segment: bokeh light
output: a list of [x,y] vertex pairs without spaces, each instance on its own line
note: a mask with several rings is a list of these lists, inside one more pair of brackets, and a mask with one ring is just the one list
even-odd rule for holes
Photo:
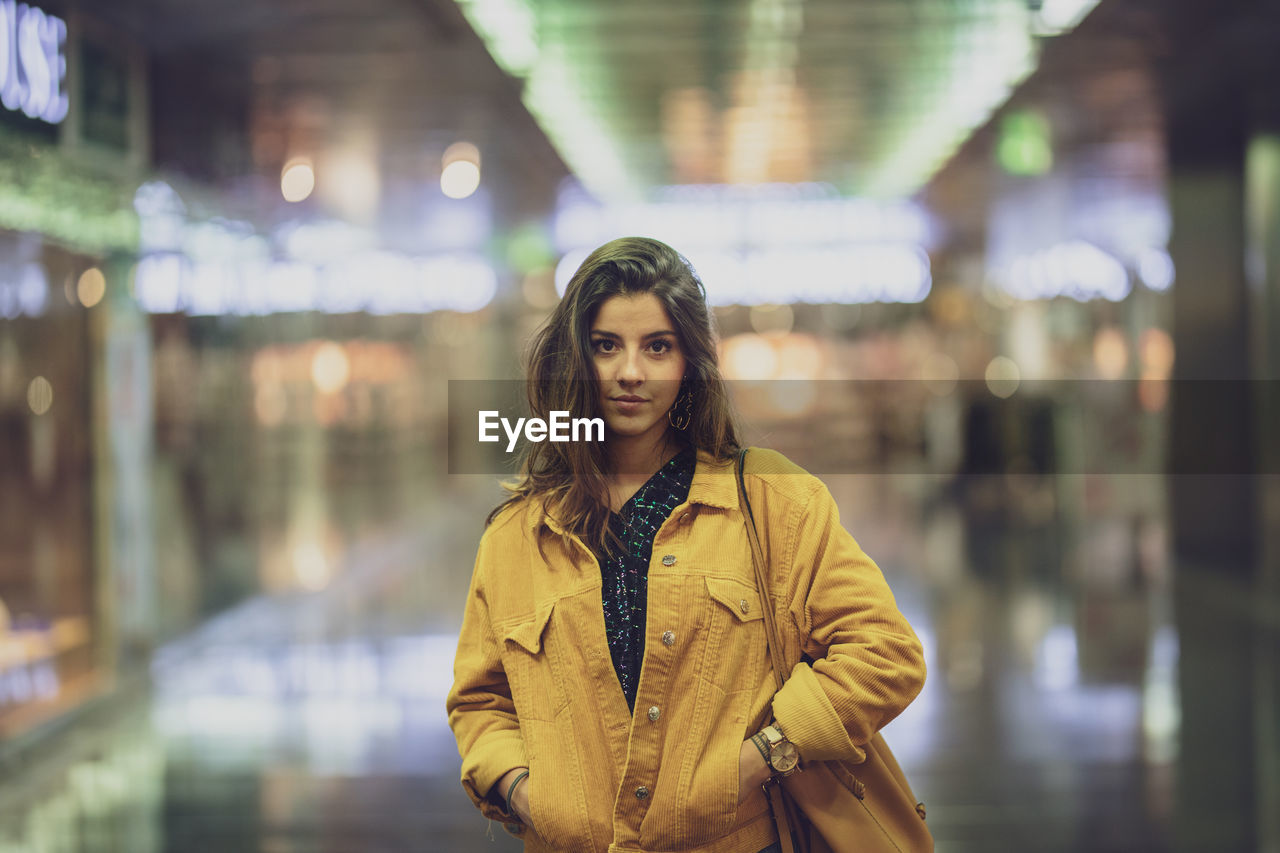
[[467,198],[475,192],[480,182],[480,153],[476,146],[467,142],[457,142],[448,148],[442,158],[441,188],[444,194],[450,198],[457,199]]
[[303,541],[295,545],[292,552],[292,562],[296,578],[302,587],[309,590],[320,590],[326,586],[330,577],[330,565],[324,550],[320,543],[315,541]]
[[768,340],[756,334],[741,334],[733,337],[726,341],[724,359],[726,379],[766,379],[774,377],[778,369],[778,354]]
[[78,279],[76,291],[78,299],[84,307],[90,308],[98,304],[104,298],[106,287],[105,277],[100,269],[96,267],[91,267],[84,271]]
[[461,159],[445,166],[441,175],[441,188],[445,195],[454,199],[460,199],[467,198],[475,192],[480,182],[480,168],[475,164]]
[[375,217],[381,196],[381,180],[374,156],[362,147],[357,146],[328,152],[322,160],[317,186],[318,197],[328,206],[350,221],[367,223]]
[[1095,336],[1093,344],[1093,361],[1098,374],[1101,378],[1112,380],[1119,379],[1124,376],[1129,364],[1129,348],[1124,333],[1118,328],[1109,326],[1099,330]]
[[27,401],[32,412],[38,416],[46,414],[51,408],[53,401],[53,389],[51,383],[44,376],[37,376],[29,383],[27,391]]
[[778,358],[778,366],[777,375],[779,379],[795,379],[810,380],[820,378],[826,365],[826,360],[821,346],[812,336],[804,334],[789,334],[778,339],[776,343]]
[[346,386],[350,376],[350,362],[344,349],[338,344],[331,342],[325,342],[316,349],[311,366],[311,376],[316,388],[323,393],[329,394],[336,393]]
[[310,161],[304,158],[292,161],[283,168],[281,176],[281,191],[285,200],[291,203],[301,202],[311,195],[315,187],[315,173]]
[[1011,359],[1005,356],[997,356],[990,361],[986,367],[984,376],[988,388],[993,395],[1002,399],[1006,399],[1012,396],[1018,389],[1021,378],[1021,372],[1017,364]]
[[1154,378],[1163,379],[1170,376],[1174,362],[1174,345],[1171,337],[1167,331],[1153,327],[1145,330],[1139,338],[1139,348],[1142,365],[1142,373],[1145,378]]

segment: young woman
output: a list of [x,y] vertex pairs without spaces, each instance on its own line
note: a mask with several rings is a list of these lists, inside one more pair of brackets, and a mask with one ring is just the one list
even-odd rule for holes
[[788,661],[801,661],[776,693],[749,544],[739,503],[734,465],[740,442],[717,362],[716,335],[702,284],[680,254],[657,240],[627,237],[601,246],[584,261],[528,354],[528,393],[533,416],[546,419],[552,410],[605,420],[604,442],[529,443],[511,496],[486,519],[465,610],[447,709],[462,757],[462,786],[484,815],[504,821],[529,851],[754,853],[776,850],[777,836],[762,785],[772,774],[794,772],[796,760],[861,759],[863,745],[917,696],[925,677],[922,650],[878,569],[840,525],[834,500],[823,483],[776,452],[757,448],[747,453],[746,487],[767,559],[771,591]]

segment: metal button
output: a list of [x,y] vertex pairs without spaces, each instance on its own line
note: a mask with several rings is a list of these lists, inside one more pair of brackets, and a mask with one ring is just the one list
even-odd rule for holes
[[663,633],[662,638],[662,642],[669,647],[674,645],[676,639],[675,632],[668,630]]
[[648,798],[650,793],[649,789],[645,786],[639,786],[635,791],[636,798],[640,800],[644,800]]
[[740,608],[743,614],[747,614],[750,609],[750,603],[745,599],[740,600]]
[[669,554],[663,556],[662,560],[663,566],[671,566],[675,565],[677,561],[674,555]]
[[690,522],[692,517],[692,512],[685,512],[680,516],[679,523],[684,524]]
[[648,712],[648,718],[652,721],[657,721],[661,714],[661,709],[657,705],[649,707]]

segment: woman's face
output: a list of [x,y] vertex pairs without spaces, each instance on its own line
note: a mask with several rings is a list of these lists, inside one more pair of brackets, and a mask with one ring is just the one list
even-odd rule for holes
[[[599,388],[599,404],[608,429],[618,434],[635,437],[650,434],[659,435],[668,428],[667,412],[675,401],[686,366],[686,359],[680,349],[675,327],[659,299],[652,293],[613,296],[600,305],[590,329],[590,340]],[[635,398],[635,403],[618,398]]]

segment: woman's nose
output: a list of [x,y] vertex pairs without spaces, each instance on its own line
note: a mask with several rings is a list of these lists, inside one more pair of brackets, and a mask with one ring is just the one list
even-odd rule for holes
[[639,353],[633,351],[624,354],[619,369],[619,381],[626,382],[637,382],[643,380],[643,372],[641,368]]

